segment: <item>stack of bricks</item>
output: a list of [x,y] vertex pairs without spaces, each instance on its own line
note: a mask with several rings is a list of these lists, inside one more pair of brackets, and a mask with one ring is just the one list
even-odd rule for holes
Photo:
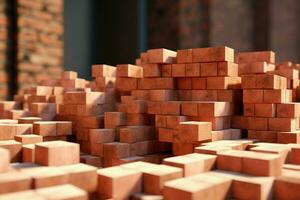
[[242,76],[243,99],[244,107],[243,117],[234,117],[234,126],[248,130],[248,137],[251,139],[255,139],[266,142],[293,143],[297,143],[298,132],[296,131],[299,127],[299,115],[300,104],[292,102],[294,95],[292,90],[296,88],[295,84],[299,79],[299,71],[296,69],[283,67],[285,65],[280,65],[275,68],[275,56],[274,52],[247,52],[238,54],[239,72]]
[[59,77],[62,71],[63,57],[63,0],[51,1],[34,1],[22,0],[17,2],[17,13],[18,17],[17,26],[18,31],[17,40],[17,49],[18,79],[19,90],[25,88],[31,85],[34,85],[44,79],[48,79],[49,77]]

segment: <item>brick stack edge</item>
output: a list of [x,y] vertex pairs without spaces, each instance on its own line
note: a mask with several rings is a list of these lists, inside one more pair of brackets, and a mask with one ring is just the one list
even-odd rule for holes
[[164,199],[168,200],[197,199],[299,199],[300,179],[300,166],[299,123],[300,111],[299,94],[299,65],[291,62],[275,63],[275,52],[270,51],[234,53],[234,49],[227,47],[210,47],[173,51],[166,49],[151,49],[141,54],[134,64],[122,64],[115,66],[100,64],[92,66],[93,80],[89,81],[78,77],[77,72],[65,71],[59,79],[50,78],[38,86],[25,89],[11,101],[0,101],[0,199],[106,199]]

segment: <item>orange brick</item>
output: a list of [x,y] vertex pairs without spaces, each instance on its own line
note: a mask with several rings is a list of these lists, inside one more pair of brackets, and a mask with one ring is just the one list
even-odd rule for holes
[[100,169],[97,171],[98,177],[98,193],[104,198],[121,199],[125,199],[134,194],[135,193],[141,192],[142,186],[142,173],[136,170],[126,168],[117,166],[119,167],[112,167],[108,168]]
[[176,93],[175,95],[174,90],[150,90],[149,93],[149,100],[152,101],[171,101],[176,99]]
[[255,105],[257,104],[250,103],[247,103],[243,104],[243,112],[244,110],[243,115],[246,116],[255,116]]
[[122,65],[117,65],[116,68],[117,68],[116,71],[116,76],[119,77],[126,77],[137,78],[141,78],[143,75],[143,68],[139,66],[128,64],[120,64]]
[[96,81],[94,82],[97,88],[111,88],[115,87],[116,79],[115,77],[98,77],[94,80]]
[[218,90],[217,93],[217,99],[218,101],[235,102],[242,102],[243,94],[242,96],[242,91],[236,90]]
[[113,142],[115,138],[115,130],[113,129],[89,129],[89,140],[94,142],[97,143],[104,143]]
[[211,123],[207,122],[200,122],[190,121],[188,122],[181,122],[180,125],[178,136],[179,141],[184,142],[193,142],[202,141],[206,140],[211,139],[211,132],[212,128]]
[[190,78],[178,78],[177,81],[177,88],[180,90],[188,90],[192,89],[192,79]]
[[75,121],[77,122],[76,126],[78,127],[85,128],[102,128],[104,125],[104,116],[102,115],[99,115],[95,116],[84,116],[80,117],[80,120]]
[[207,80],[207,89],[237,89],[241,88],[241,78],[239,77],[208,77]]
[[10,159],[10,154],[9,150],[8,150],[4,148],[0,148],[0,155],[1,159],[0,172],[1,173],[8,171],[9,167]]
[[148,58],[148,62],[151,63],[174,63],[176,61],[176,57],[177,53],[173,51],[166,49],[160,48],[162,49],[151,49],[147,51]]
[[195,152],[194,151],[194,146],[196,146],[192,143],[188,143],[178,142],[178,137],[176,136],[172,145],[172,151],[173,155],[183,155],[191,153]]
[[289,161],[289,163],[299,165],[300,163],[300,156],[299,158],[300,150],[300,145],[298,144],[289,144],[289,146],[291,149]]
[[263,95],[264,103],[284,103],[291,102],[292,95],[291,90],[264,90],[263,93],[264,93]]
[[128,157],[130,156],[130,145],[126,143],[114,142],[112,143],[104,143],[103,150],[103,156],[107,158],[116,159]]
[[212,62],[208,63],[201,63],[201,71],[200,73],[202,77],[204,77],[217,76],[218,74],[218,63],[216,62]]
[[53,87],[49,86],[35,86],[37,87],[32,87],[30,90],[30,94],[41,96],[39,95],[51,95],[53,91]]
[[116,75],[116,67],[104,64],[99,64],[101,65],[92,65],[92,77],[115,77]]
[[125,143],[134,143],[136,142],[150,140],[155,139],[155,136],[154,131],[151,126],[127,126],[125,127],[120,129],[120,142]]
[[241,63],[257,62],[261,62],[265,61],[271,63],[275,63],[275,53],[272,51],[257,51],[253,52],[244,52],[238,53],[238,62]]
[[27,145],[23,145],[22,148],[22,161],[26,163],[34,163],[35,161],[35,145],[33,144],[25,144]]
[[274,104],[255,104],[255,116],[258,117],[275,117],[276,111],[276,105]]
[[218,76],[228,76],[237,77],[238,75],[238,65],[236,63],[230,62],[218,62]]
[[174,89],[175,87],[174,79],[172,78],[167,77],[163,77],[161,78],[146,78],[138,79],[138,89],[145,90],[150,89],[154,90],[155,89]]
[[25,174],[20,172],[12,171],[13,172],[1,173],[0,176],[0,194],[9,193],[27,190],[30,190],[32,186],[32,180],[29,176]]
[[0,147],[3,148],[7,149],[10,153],[10,161],[13,162],[20,162],[21,160],[21,158],[22,154],[21,156],[22,145],[21,143],[14,140],[3,140],[5,141],[0,141]]
[[163,142],[168,142],[173,143],[174,141],[174,137],[176,133],[177,135],[177,130],[172,129],[168,128],[159,128],[158,131],[158,141]]
[[216,156],[212,155],[193,153],[195,154],[189,154],[182,156],[178,156],[174,157],[166,158],[163,160],[163,164],[181,168],[183,169],[183,175],[184,177],[196,175],[200,173],[209,171],[213,169],[216,160]]
[[278,143],[286,144],[291,143],[300,143],[300,131],[294,131],[292,132],[279,132],[277,133],[277,137]]
[[162,69],[162,77],[171,77],[172,75],[172,65],[170,64],[163,64],[162,67],[161,71]]
[[45,136],[56,136],[57,134],[57,124],[55,122],[49,121],[37,121],[39,122],[34,122],[33,127],[33,133],[38,135]]
[[243,75],[242,78],[242,85],[241,85],[243,89],[256,89],[256,76],[254,75]]
[[192,63],[192,49],[183,49],[181,50],[177,50],[177,63]]
[[262,90],[243,90],[243,103],[263,103],[264,97],[264,91]]
[[217,90],[192,90],[192,100],[195,101],[217,101],[218,97]]
[[295,118],[269,118],[269,130],[278,131],[295,131],[299,126],[299,121]]
[[126,123],[126,117],[125,113],[119,112],[105,112],[104,120],[105,128],[114,128],[118,126],[125,125]]
[[129,91],[136,90],[138,86],[138,82],[136,78],[119,77],[116,80],[116,88],[121,91]]
[[142,100],[135,100],[131,101],[126,104],[127,108],[127,113],[146,113],[147,109],[146,110],[147,106],[146,108],[146,102]]
[[262,74],[270,72],[273,72],[275,69],[275,65],[271,63],[268,63],[263,61],[259,61],[257,62],[243,63],[239,63],[238,65],[239,69],[239,73],[240,75],[253,74]]
[[191,79],[192,83],[192,88],[190,89],[200,90],[198,89],[202,90],[200,89],[206,89],[207,87],[206,82],[206,78],[193,78]]
[[217,168],[221,170],[231,171],[236,172],[242,172],[243,166],[242,167],[242,162],[243,156],[242,151],[234,150],[228,150],[226,151],[222,151],[218,153],[217,154]]
[[167,127],[167,123],[166,116],[164,115],[155,115],[155,126],[161,128],[165,128]]
[[179,129],[180,125],[180,122],[182,122],[186,121],[186,117],[184,116],[177,116],[169,115],[171,116],[166,116],[166,128]]
[[195,102],[183,102],[181,106],[181,111],[183,115],[190,116],[198,116],[198,104]]
[[286,103],[282,104],[277,104],[276,116],[279,117],[295,118],[300,116],[300,104],[298,103]]
[[130,144],[130,156],[141,156],[151,154],[157,153],[158,152],[157,147],[158,143],[157,140],[148,140],[146,141],[141,141]]
[[274,185],[274,198],[277,199],[296,199],[300,198],[300,196],[298,192],[296,191],[299,191],[299,173],[298,171],[290,170],[284,170],[284,172],[281,177],[276,177]]
[[105,96],[103,92],[68,92],[64,94],[64,104],[103,104],[105,99]]
[[21,104],[19,102],[13,101],[1,101],[0,104],[0,111],[3,112],[5,110],[20,109],[21,109]]
[[43,137],[38,135],[32,134],[29,134],[25,135],[17,135],[13,138],[17,141],[20,142],[24,145],[25,144],[34,144],[40,142],[44,141],[43,140]]
[[185,76],[188,77],[199,77],[201,74],[201,67],[200,63],[186,63],[185,66]]
[[77,78],[78,77],[78,73],[74,71],[64,71],[62,77],[64,79],[68,79],[72,80]]
[[287,87],[287,80],[286,78],[271,74],[264,74],[260,75],[256,75],[255,77],[256,81],[255,79],[256,88],[265,89],[286,89]]
[[193,49],[192,54],[193,54],[192,56],[193,62],[210,62],[223,61],[227,61],[234,62],[234,50],[228,47],[222,46],[224,47],[217,47],[201,48]]
[[62,141],[52,141],[48,142],[38,143],[35,146],[35,162],[38,164],[48,166],[57,166],[80,163],[79,162],[79,144]]
[[172,64],[172,77],[185,77],[186,65],[184,64]]
[[19,118],[18,121],[19,124],[32,124],[37,121],[41,121],[42,119],[39,117],[22,117],[24,118]]
[[248,129],[253,130],[268,130],[268,118],[258,117],[248,117]]
[[150,123],[149,121],[150,119],[148,114],[135,114],[127,113],[126,116],[126,124],[130,126],[135,126],[146,125]]
[[161,69],[162,68],[160,64],[153,64],[147,63],[142,65],[143,69],[143,77],[160,77],[162,76]]
[[229,103],[227,102],[200,102],[196,105],[198,105],[198,116],[205,117],[214,117],[225,116],[229,116],[231,113],[231,107]]

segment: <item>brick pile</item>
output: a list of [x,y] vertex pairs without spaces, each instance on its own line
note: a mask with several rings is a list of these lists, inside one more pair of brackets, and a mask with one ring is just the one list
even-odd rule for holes
[[245,52],[235,55],[233,49],[226,47],[213,47],[173,51],[165,49],[152,49],[142,54],[135,64],[121,64],[116,66],[102,65],[92,65],[93,80],[89,81],[78,78],[78,74],[72,71],[64,72],[61,78],[43,81],[40,85],[22,91],[15,97],[15,101],[4,101],[0,103],[0,199],[17,199],[21,196],[40,199],[48,199],[53,196],[58,199],[171,199],[298,199],[299,181],[299,121],[299,76],[298,65],[287,62],[275,64],[275,53],[270,51],[260,52]]

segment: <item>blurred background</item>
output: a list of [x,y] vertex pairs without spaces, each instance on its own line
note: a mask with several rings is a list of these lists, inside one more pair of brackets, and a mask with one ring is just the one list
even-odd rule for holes
[[294,62],[300,62],[300,25],[299,21],[300,13],[300,0],[294,0],[159,0],[0,0],[0,98],[11,96],[20,89],[27,87],[49,77],[58,77],[63,69],[78,71],[81,78],[90,78],[91,65],[103,63],[113,65],[120,63],[133,63],[140,53],[150,48],[168,48],[173,50],[189,48],[226,45],[233,48],[237,51],[272,50],[276,51],[276,61],[283,61],[290,60]]

